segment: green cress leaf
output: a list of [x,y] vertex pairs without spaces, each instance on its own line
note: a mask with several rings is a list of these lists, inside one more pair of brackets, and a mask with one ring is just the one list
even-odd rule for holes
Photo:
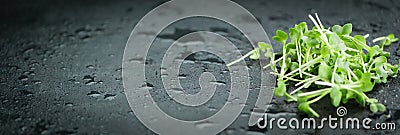
[[287,40],[288,39],[288,35],[286,34],[287,33],[281,30],[277,30],[276,33],[276,35],[282,39],[283,40]]
[[394,42],[397,42],[398,40],[398,38],[396,38],[395,39],[394,34],[390,34],[388,35],[387,35],[385,40],[382,41],[384,46],[388,46]]
[[370,49],[366,51],[368,51],[368,54],[369,58],[372,58],[380,53],[380,51],[381,51],[379,46],[375,45],[375,46],[368,48]]
[[361,104],[364,108],[365,107],[366,101],[364,97],[362,95],[354,94],[354,99],[355,99],[357,103]]
[[299,69],[299,64],[297,62],[294,62],[290,63],[290,68],[288,68],[292,71],[297,69],[298,67]]
[[383,56],[381,56],[377,57],[376,59],[374,59],[373,63],[377,64],[375,65],[380,65],[387,62],[387,58]]
[[346,91],[346,93],[343,99],[342,100],[343,103],[347,103],[347,101],[351,99],[355,99],[354,92],[350,91]]
[[303,112],[308,113],[310,113],[309,107],[310,108],[309,104],[306,102],[302,102],[304,103],[301,103],[298,105],[298,109]]
[[372,90],[374,86],[374,85],[371,81],[371,74],[369,73],[364,73],[361,78],[360,80],[360,84],[361,84],[360,90],[364,92],[368,92]]
[[333,29],[331,30],[337,34],[341,34],[343,29],[342,27],[338,25],[335,25],[331,28]]
[[331,80],[332,75],[332,71],[333,69],[324,62],[322,62],[320,66],[319,64],[318,72],[318,75],[321,79],[329,82],[330,78]]
[[342,91],[341,93],[340,88],[336,87],[333,87],[330,93],[330,97],[332,101],[332,105],[335,107],[338,107],[340,103],[342,96]]
[[279,80],[277,85],[279,86],[275,88],[274,93],[275,96],[280,97],[284,96],[284,94],[286,91],[286,85],[283,80]]
[[291,40],[295,40],[299,39],[300,34],[298,30],[294,28],[290,28],[289,31],[289,35],[291,39]]
[[341,35],[349,35],[352,31],[352,24],[350,23],[346,24],[342,27],[342,30]]
[[343,42],[336,33],[332,33],[331,35],[330,33],[329,41],[330,45],[331,45],[333,46],[335,50],[339,50],[344,51],[346,50],[346,47]]
[[301,111],[313,116],[318,117],[319,117],[319,114],[317,113],[311,108],[309,103],[307,102],[302,102],[304,103],[300,103],[298,106],[298,109]]
[[276,36],[273,37],[273,41],[274,40],[284,45],[285,43],[286,45],[286,41],[288,38],[287,34],[283,31],[281,30],[277,30],[276,32]]
[[324,57],[330,55],[330,49],[326,46],[325,46],[321,48],[321,52],[320,53],[322,57]]
[[382,112],[386,111],[386,107],[382,104],[380,103],[378,103],[376,104],[378,111]]
[[248,57],[251,59],[259,59],[260,57],[260,55],[259,50],[260,50],[265,53],[263,54],[267,57],[271,58],[273,57],[272,46],[267,44],[264,42],[259,42],[258,44],[258,48],[255,49],[253,53]]
[[250,59],[254,59],[255,60],[260,58],[260,54],[258,50],[256,50],[256,51],[252,53],[249,57]]
[[[366,38],[365,40],[364,36],[359,35],[355,35],[354,38],[356,40],[364,44],[366,44]],[[362,50],[363,49],[363,45],[361,44],[359,44],[355,41],[353,41],[353,44],[356,48],[353,49]]]
[[264,42],[260,42],[259,41],[258,46],[260,50],[266,52],[264,51],[268,51],[266,50],[273,48],[271,46]]
[[377,103],[379,101],[377,99],[372,98],[365,100],[370,103]]
[[345,80],[345,78],[343,74],[333,73],[334,81],[337,83],[343,83]]
[[376,113],[378,110],[378,108],[376,104],[374,103],[372,104],[370,104],[370,110],[374,113]]

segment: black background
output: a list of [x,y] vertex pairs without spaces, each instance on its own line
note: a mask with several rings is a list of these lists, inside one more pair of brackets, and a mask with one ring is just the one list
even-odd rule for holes
[[[154,134],[143,126],[133,114],[128,105],[123,89],[121,78],[121,68],[123,52],[126,42],[136,22],[153,8],[163,3],[163,1],[84,0],[80,1],[60,0],[44,0],[28,1],[19,0],[0,2],[0,128],[0,134]],[[335,24],[342,25],[349,22],[353,23],[353,33],[358,34],[370,34],[369,42],[376,37],[393,33],[400,37],[400,1],[394,0],[381,1],[375,0],[335,0],[330,1],[314,0],[293,1],[285,0],[273,0],[265,1],[261,0],[247,1],[236,1],[257,17],[270,37],[279,29],[285,30],[297,23],[305,21],[311,26],[306,15],[317,12],[326,27]],[[372,118],[378,122],[395,122],[398,126],[400,114],[399,98],[400,90],[400,77],[389,78],[387,84],[379,85],[368,95],[376,98],[388,107],[388,111],[382,114],[374,114],[354,103],[345,104],[348,110],[348,117]],[[220,134],[260,134],[264,133],[285,134],[399,134],[399,130],[391,131],[359,130],[333,130],[329,129],[313,130],[262,130],[255,127],[246,127],[248,112],[242,114],[233,125]],[[167,32],[157,40],[162,44],[172,43],[173,39],[193,31],[207,27],[211,30],[225,34],[241,45],[244,53],[251,49],[235,30],[226,24],[212,23],[197,23],[201,21],[210,22],[210,20],[192,20],[196,25],[174,25],[168,28],[172,34]],[[277,117],[305,117],[303,113],[297,111],[296,104],[287,104],[281,99],[274,99],[272,106],[268,112]],[[330,101],[325,99],[314,105],[315,109],[320,112],[323,116],[336,115],[336,109],[330,105]],[[384,49],[391,52],[389,62],[396,63],[400,55],[399,44],[397,43]],[[201,59],[202,54],[198,54],[198,66],[218,71],[223,69],[217,67],[201,64],[208,59]],[[181,115],[179,111],[170,111],[175,115]],[[250,65],[258,66],[254,62],[248,61]],[[196,89],[197,85],[186,87]],[[220,62],[212,59],[211,63]],[[191,69],[189,64],[186,68]]]

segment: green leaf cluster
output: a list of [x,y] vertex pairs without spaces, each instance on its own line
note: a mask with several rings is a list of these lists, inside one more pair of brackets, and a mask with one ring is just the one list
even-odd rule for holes
[[[382,49],[399,40],[392,34],[374,39],[373,42],[381,42],[377,45],[367,45],[366,39],[368,36],[357,35],[351,36],[352,30],[352,24],[349,23],[342,26],[336,24],[331,28],[324,28],[317,15],[315,20],[313,16],[308,15],[314,25],[310,30],[306,23],[302,22],[289,29],[287,33],[281,30],[277,30],[275,35],[272,39],[282,45],[281,53],[273,53],[271,45],[261,42],[259,43],[259,47],[249,53],[250,59],[258,59],[261,57],[260,52],[264,52],[264,56],[271,59],[271,63],[263,67],[266,68],[271,67],[272,71],[271,73],[277,76],[277,85],[274,91],[274,95],[278,97],[284,97],[289,101],[293,101],[298,102],[298,109],[310,115],[319,117],[318,113],[310,107],[310,105],[329,95],[332,105],[336,107],[351,100],[354,100],[364,106],[369,105],[371,112],[385,111],[386,107],[375,99],[369,97],[364,93],[372,91],[375,84],[386,83],[389,76],[393,77],[397,75],[399,70],[400,64],[394,65],[388,63],[387,59],[390,54]],[[294,81],[296,89],[289,92],[287,88],[289,83]],[[231,62],[229,65],[235,64]]]

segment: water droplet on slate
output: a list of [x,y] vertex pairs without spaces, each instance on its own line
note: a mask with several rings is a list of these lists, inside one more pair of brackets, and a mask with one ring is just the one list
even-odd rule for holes
[[187,77],[187,75],[183,74],[179,74],[178,77],[179,79],[183,79]]
[[96,82],[94,77],[93,77],[89,75],[86,75],[83,77],[83,81],[84,80],[88,81],[84,83],[87,85],[100,84],[104,83],[102,82],[104,81],[98,81]]
[[27,130],[29,128],[26,126],[22,126],[21,129],[23,131]]
[[35,50],[34,49],[32,46],[32,48],[28,48],[23,51],[23,53],[25,53],[26,54],[31,52]]
[[94,77],[92,77],[89,75],[85,75],[83,78],[83,80],[94,80]]
[[154,85],[150,83],[146,82],[146,86],[149,87],[154,87]]
[[100,92],[96,91],[92,91],[87,94],[87,95],[91,97],[96,97],[100,96]]
[[21,121],[22,119],[23,118],[19,117],[13,120],[17,121]]
[[114,99],[116,96],[116,94],[106,94],[105,96],[104,94],[104,99],[106,100],[110,100],[109,101]]
[[35,84],[40,84],[42,82],[38,80],[33,80],[35,81],[31,81]]
[[28,96],[32,96],[33,94],[34,93],[26,90],[21,90],[21,92],[20,90],[21,94]]
[[225,85],[226,83],[222,81],[210,81],[211,84],[220,85]]
[[249,117],[250,116],[249,113],[241,113],[240,116],[243,117]]
[[203,121],[195,123],[195,127],[199,128],[203,129],[202,128],[214,126],[214,123],[213,123],[209,121]]
[[74,105],[71,103],[65,103],[66,106],[71,107]]
[[34,75],[36,74],[32,71],[26,71],[22,74],[27,75]]
[[131,58],[133,59],[128,59],[129,62],[139,63],[143,63],[144,59],[145,58]]
[[264,135],[264,133],[252,131],[248,131],[247,130],[246,135]]
[[209,111],[217,111],[217,108],[210,106],[208,107]]
[[90,81],[84,83],[87,85],[92,85],[98,83],[93,80],[88,80]]
[[22,81],[27,81],[28,80],[28,76],[25,75],[21,75],[18,79]]
[[93,65],[87,65],[86,68],[91,69],[95,68],[94,67]]
[[235,130],[233,129],[227,129],[226,131],[228,135],[231,135],[235,133]]

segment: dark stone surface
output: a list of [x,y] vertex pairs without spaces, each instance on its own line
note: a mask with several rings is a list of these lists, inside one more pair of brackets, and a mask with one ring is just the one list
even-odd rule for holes
[[[154,134],[143,126],[133,114],[125,97],[121,77],[121,65],[124,47],[129,35],[137,21],[152,9],[163,2],[159,1],[93,1],[89,0],[81,1],[52,1],[48,0],[28,1],[16,0],[0,4],[0,110],[0,134]],[[376,37],[392,33],[399,36],[400,14],[400,1],[392,0],[385,1],[369,0],[348,0],[330,1],[314,0],[294,1],[284,0],[262,1],[235,1],[246,8],[259,19],[270,37],[278,29],[286,30],[298,22],[305,21],[310,24],[306,14],[318,12],[324,25],[353,23],[354,34],[370,34],[369,42]],[[175,116],[185,118],[199,119],[211,115],[224,104],[229,85],[226,73],[226,67],[222,65],[220,59],[212,55],[197,53],[187,59],[194,62],[182,66],[182,75],[189,80],[182,82],[183,87],[197,91],[200,87],[194,84],[200,73],[191,71],[206,71],[213,72],[225,85],[218,88],[217,97],[209,105],[199,109],[180,112],[174,109],[166,97],[160,96],[157,102],[165,106],[166,111]],[[154,43],[159,46],[151,49],[156,52],[162,50],[182,35],[199,30],[208,30],[220,33],[236,44],[245,53],[252,49],[248,43],[237,30],[226,24],[208,19],[197,18],[185,20],[172,25],[165,30]],[[372,114],[366,109],[353,102],[344,105],[348,110],[346,117],[372,118],[376,122],[393,122],[400,125],[400,76],[389,79],[387,84],[377,86],[367,95],[374,97],[387,106],[388,111],[382,114]],[[257,93],[252,92],[249,96],[249,101],[240,117],[228,128],[220,134],[262,134],[266,133],[279,134],[400,134],[399,130],[392,131],[378,130],[334,130],[330,129],[310,130],[265,130],[247,126],[247,120]],[[273,99],[273,103],[268,113],[275,117],[291,117],[304,118],[304,114],[297,111],[296,104],[288,103],[281,99]],[[312,106],[323,116],[336,115],[336,110],[327,98]],[[261,80],[256,74],[260,65],[253,61],[247,61],[252,73],[252,89],[256,89]],[[397,64],[399,42],[385,49],[391,52],[389,62]],[[147,68],[152,68],[160,62],[158,54],[154,54],[148,61]],[[149,85],[159,88],[160,82],[153,78]],[[151,81],[152,74],[158,74],[155,70],[148,73]]]

